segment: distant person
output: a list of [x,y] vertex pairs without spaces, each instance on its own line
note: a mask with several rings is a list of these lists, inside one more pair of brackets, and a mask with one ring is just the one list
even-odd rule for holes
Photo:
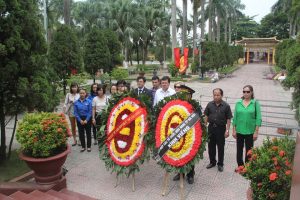
[[107,97],[110,98],[117,93],[117,85],[116,84],[112,84],[110,88],[110,95]]
[[[100,117],[103,111],[106,107],[108,103],[108,98],[105,94],[106,91],[104,86],[102,85],[98,85],[97,89],[97,93],[98,95],[93,99],[92,104],[92,119],[93,129],[97,129],[96,130],[92,132],[96,133],[100,129],[101,121],[100,122],[101,117]],[[94,145],[97,145],[97,138],[95,133],[94,136]]]
[[174,84],[174,88],[176,93],[181,91],[181,86],[184,85],[182,82],[177,82]]
[[151,91],[152,95],[152,102],[153,102],[155,95],[156,91],[160,88],[160,80],[158,76],[153,76],[152,79],[152,87]]
[[93,98],[97,96],[97,86],[98,84],[97,83],[93,83],[91,86],[90,93],[88,96],[88,98],[91,102],[93,99]]
[[[80,98],[75,102],[74,107],[74,113],[75,117],[76,117],[80,140],[82,148],[79,152],[84,152],[87,147],[87,151],[90,152],[91,150],[91,128],[92,108],[92,102],[87,98],[86,97],[86,91],[83,87],[79,90]],[[86,143],[85,139],[85,135],[86,135],[87,141]]]
[[[243,166],[246,161],[247,163],[250,156],[247,156],[247,152],[253,147],[254,142],[258,137],[259,128],[261,125],[262,120],[261,115],[261,110],[260,103],[254,99],[254,93],[252,85],[247,85],[243,87],[243,95],[241,99],[236,102],[235,107],[234,115],[232,124],[233,126],[233,131],[232,135],[237,141],[237,153],[236,157],[238,166]],[[245,161],[243,159],[243,151],[245,145],[246,150],[245,157]]]
[[77,145],[76,134],[76,120],[74,114],[74,102],[79,99],[80,95],[79,94],[79,88],[77,83],[73,82],[70,86],[70,92],[66,95],[64,104],[63,108],[63,112],[67,115],[68,115],[71,126],[71,129],[74,142],[73,142],[72,146],[76,146]]
[[[218,165],[218,171],[221,172],[223,171],[224,163],[224,152],[225,140],[229,135],[229,131],[231,122],[232,114],[230,106],[226,102],[222,100],[223,95],[223,91],[220,87],[213,90],[213,101],[209,102],[206,107],[204,112],[205,116],[205,124],[209,123],[208,128],[209,143],[208,144],[208,150],[210,162],[205,168],[209,169],[217,165]],[[217,163],[216,156],[216,145],[218,150],[218,161]]]
[[143,94],[148,96],[151,100],[152,102],[152,94],[150,90],[145,87],[146,79],[146,78],[142,76],[138,76],[140,77],[137,77],[136,82],[137,80],[137,87],[138,88],[134,89],[134,93],[139,96]]
[[164,76],[163,78],[162,76],[161,83],[161,88],[156,91],[154,101],[154,106],[160,101],[164,99],[164,98],[172,95],[176,93],[171,87],[170,89],[170,78],[168,76]]
[[124,92],[130,92],[131,90],[131,85],[128,81],[125,85],[124,90]]
[[120,80],[118,81],[117,82],[117,93],[120,94],[125,93],[123,92],[127,89],[125,89],[126,85],[126,81],[124,80]]

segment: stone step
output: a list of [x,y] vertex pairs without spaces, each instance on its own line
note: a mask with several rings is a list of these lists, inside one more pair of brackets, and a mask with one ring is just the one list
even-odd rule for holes
[[34,190],[34,191],[28,194],[29,195],[33,196],[39,199],[48,200],[60,200],[62,199],[51,195],[44,192],[42,192],[38,190]]
[[15,200],[27,200],[32,199],[29,195],[20,191],[18,191],[14,193],[9,196],[10,197]]
[[92,198],[82,194],[71,191],[66,189],[62,189],[61,192],[68,195],[79,198],[81,200],[97,200],[94,198]]
[[67,194],[61,193],[63,192],[58,192],[54,190],[50,190],[46,192],[46,193],[59,198],[63,200],[80,200],[80,198],[73,196],[71,196]]
[[12,198],[3,194],[0,193],[0,200],[12,200]]

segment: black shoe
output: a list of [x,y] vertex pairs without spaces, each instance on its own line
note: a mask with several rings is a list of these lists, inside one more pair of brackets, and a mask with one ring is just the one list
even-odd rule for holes
[[194,176],[188,176],[187,179],[188,184],[193,184],[194,182]]
[[175,177],[174,175],[173,181],[179,181],[180,179],[180,174],[178,173]]
[[96,145],[99,143],[96,141],[95,140],[93,144]]
[[219,172],[223,172],[223,168],[224,170],[223,166],[218,166],[218,170]]
[[209,169],[216,166],[216,164],[213,164],[211,163],[207,165],[206,168]]

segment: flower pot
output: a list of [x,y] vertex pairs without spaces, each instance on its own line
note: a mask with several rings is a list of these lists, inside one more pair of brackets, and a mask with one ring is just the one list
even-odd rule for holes
[[139,72],[139,76],[144,77],[145,73],[146,72]]
[[30,169],[32,169],[34,172],[35,181],[40,184],[52,184],[58,182],[62,177],[62,165],[65,163],[67,156],[71,149],[69,145],[67,145],[67,149],[63,152],[57,155],[51,157],[45,158],[35,158],[24,155],[22,152],[19,155],[20,159],[24,160],[26,162]]
[[249,187],[247,191],[247,200],[252,200],[253,199],[252,196],[253,192],[251,187]]

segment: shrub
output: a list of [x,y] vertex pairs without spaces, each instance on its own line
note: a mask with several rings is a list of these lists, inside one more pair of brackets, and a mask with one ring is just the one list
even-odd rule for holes
[[129,77],[129,73],[128,70],[119,68],[114,68],[112,71],[111,75],[114,79],[119,80],[125,79]]
[[43,113],[34,113],[26,114],[23,119],[19,124],[16,135],[17,141],[21,144],[21,148],[24,154],[32,157],[39,158],[43,158],[53,156],[58,154],[62,152],[66,149],[67,141],[67,137],[71,135],[66,118],[64,114],[41,112]]
[[239,172],[247,179],[251,181],[251,186],[253,193],[253,199],[263,199],[288,200],[290,195],[291,182],[292,176],[292,165],[294,157],[295,147],[295,141],[287,138],[279,139],[275,138],[272,140],[268,139],[264,141],[262,147],[254,148],[247,153],[250,157],[250,161],[244,166],[239,167]]
[[175,65],[174,63],[170,63],[169,65],[168,63],[168,70],[172,77],[174,77],[178,74],[179,70]]

